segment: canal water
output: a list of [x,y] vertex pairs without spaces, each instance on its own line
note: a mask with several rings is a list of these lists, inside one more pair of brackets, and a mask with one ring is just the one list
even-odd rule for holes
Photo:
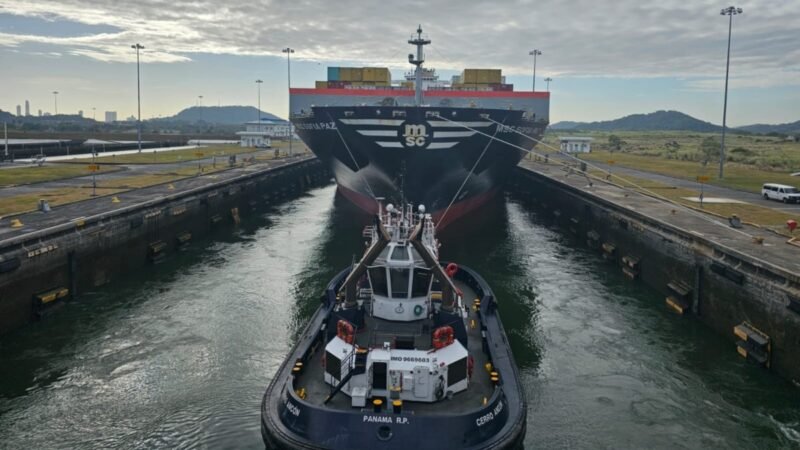
[[[51,317],[0,340],[0,448],[262,448],[258,411],[263,391],[302,326],[316,308],[325,283],[363,248],[358,216],[335,196],[335,188],[329,185],[245,220],[239,229],[223,231],[156,266],[149,267],[82,296]],[[493,286],[530,402],[526,448],[788,448],[800,446],[800,389],[739,359],[732,344],[691,319],[668,313],[661,295],[623,278],[617,269],[549,225],[546,218],[510,196],[468,229],[444,239],[441,256],[476,268]]]

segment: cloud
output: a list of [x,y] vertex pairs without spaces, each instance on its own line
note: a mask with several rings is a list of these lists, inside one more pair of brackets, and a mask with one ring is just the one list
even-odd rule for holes
[[[280,56],[280,49],[289,45],[296,49],[295,58],[325,62],[387,65],[395,69],[408,69],[404,56],[412,50],[406,41],[420,20],[433,45],[427,51],[429,67],[459,70],[465,67],[502,67],[506,74],[529,74],[532,66],[528,51],[536,47],[544,53],[538,59],[538,69],[543,76],[676,77],[687,80],[688,89],[717,89],[724,72],[728,19],[720,15],[718,1],[700,0],[669,5],[659,0],[619,0],[602,4],[590,0],[494,1],[445,0],[391,3],[362,0],[312,1],[308,0],[228,1],[195,0],[190,2],[154,0],[121,3],[116,0],[0,0],[0,12],[21,16],[109,26],[118,31],[68,37],[49,36],[46,28],[35,34],[0,33],[0,46],[13,47],[29,42],[54,44],[63,47],[62,52],[109,62],[135,62],[135,57],[129,46],[138,41],[147,47],[143,62],[183,63],[199,53]],[[744,15],[734,17],[732,57],[733,86],[754,87],[799,85],[800,21],[790,0],[775,0],[768,8],[743,3]]]

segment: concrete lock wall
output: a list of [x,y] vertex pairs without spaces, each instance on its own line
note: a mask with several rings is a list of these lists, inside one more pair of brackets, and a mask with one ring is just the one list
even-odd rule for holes
[[[767,365],[781,375],[796,382],[800,379],[800,310],[792,306],[800,289],[800,274],[792,274],[766,267],[753,258],[724,248],[702,237],[674,227],[538,173],[519,168],[513,186],[524,200],[555,222],[567,233],[573,235],[578,241],[595,249],[601,257],[620,267],[628,278],[641,281],[663,293],[665,298],[675,293],[667,285],[678,282],[691,290],[686,297],[686,312],[693,314],[723,336],[735,342],[734,327],[746,321],[769,336],[771,354]],[[731,358],[736,357],[736,348],[732,345]],[[613,255],[607,252],[613,246]]]
[[[328,182],[330,175],[318,160],[310,160],[259,172],[187,192],[179,192],[141,206],[134,206],[81,222],[71,222],[54,230],[0,242],[0,261],[19,260],[18,268],[0,274],[0,335],[13,330],[49,311],[56,305],[80,295],[83,290],[103,285],[177,250],[183,245],[216,229],[231,225],[261,205],[275,202],[313,186]],[[66,297],[43,305],[38,295],[65,288],[69,290]]]

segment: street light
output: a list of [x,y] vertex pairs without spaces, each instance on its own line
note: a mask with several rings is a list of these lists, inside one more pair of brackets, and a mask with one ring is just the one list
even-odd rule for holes
[[547,83],[547,87],[546,88],[549,93],[549,85],[552,80],[553,82],[552,78],[548,77],[543,80]]
[[137,66],[137,109],[138,113],[137,124],[137,131],[138,151],[140,154],[142,150],[141,137],[141,107],[140,84],[140,50],[146,48],[138,43],[135,44],[130,47],[136,50]]
[[535,93],[536,66],[536,60],[538,55],[542,55],[542,54],[541,50],[536,49],[529,51],[529,55],[533,56],[534,60],[533,65],[533,78],[532,89]]
[[291,70],[290,55],[294,53],[294,49],[288,47],[281,50],[282,52],[287,54],[287,84],[289,95],[289,113],[287,117],[289,125],[289,156],[293,156],[292,147],[292,141],[293,133],[291,119]]
[[57,95],[60,93],[57,91],[53,91],[54,99],[54,111],[55,109],[54,115],[56,115],[58,114],[57,105]]
[[92,107],[93,115],[93,120],[97,121],[96,120],[96,107]]
[[255,81],[257,83],[258,91],[258,115],[259,129],[260,131],[261,111],[261,105],[260,100],[261,102],[260,91],[260,87],[263,82],[260,78]]
[[723,116],[721,147],[720,161],[719,166],[719,179],[723,179],[724,170],[725,152],[726,115],[727,107],[728,75],[729,77],[730,47],[731,41],[732,21],[733,15],[742,14],[743,12],[742,8],[731,6],[721,10],[720,15],[729,15],[729,30],[727,50],[726,70],[725,81]]

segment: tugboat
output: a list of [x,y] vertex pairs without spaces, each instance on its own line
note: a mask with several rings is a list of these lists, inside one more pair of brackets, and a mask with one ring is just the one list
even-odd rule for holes
[[514,359],[497,310],[497,302],[488,284],[475,271],[452,262],[439,261],[439,244],[432,215],[421,204],[415,212],[411,204],[398,207],[380,202],[374,224],[364,228],[367,248],[359,262],[337,274],[328,284],[319,307],[268,386],[261,405],[261,432],[267,448],[328,449],[496,449],[520,447],[526,428],[526,404]]

